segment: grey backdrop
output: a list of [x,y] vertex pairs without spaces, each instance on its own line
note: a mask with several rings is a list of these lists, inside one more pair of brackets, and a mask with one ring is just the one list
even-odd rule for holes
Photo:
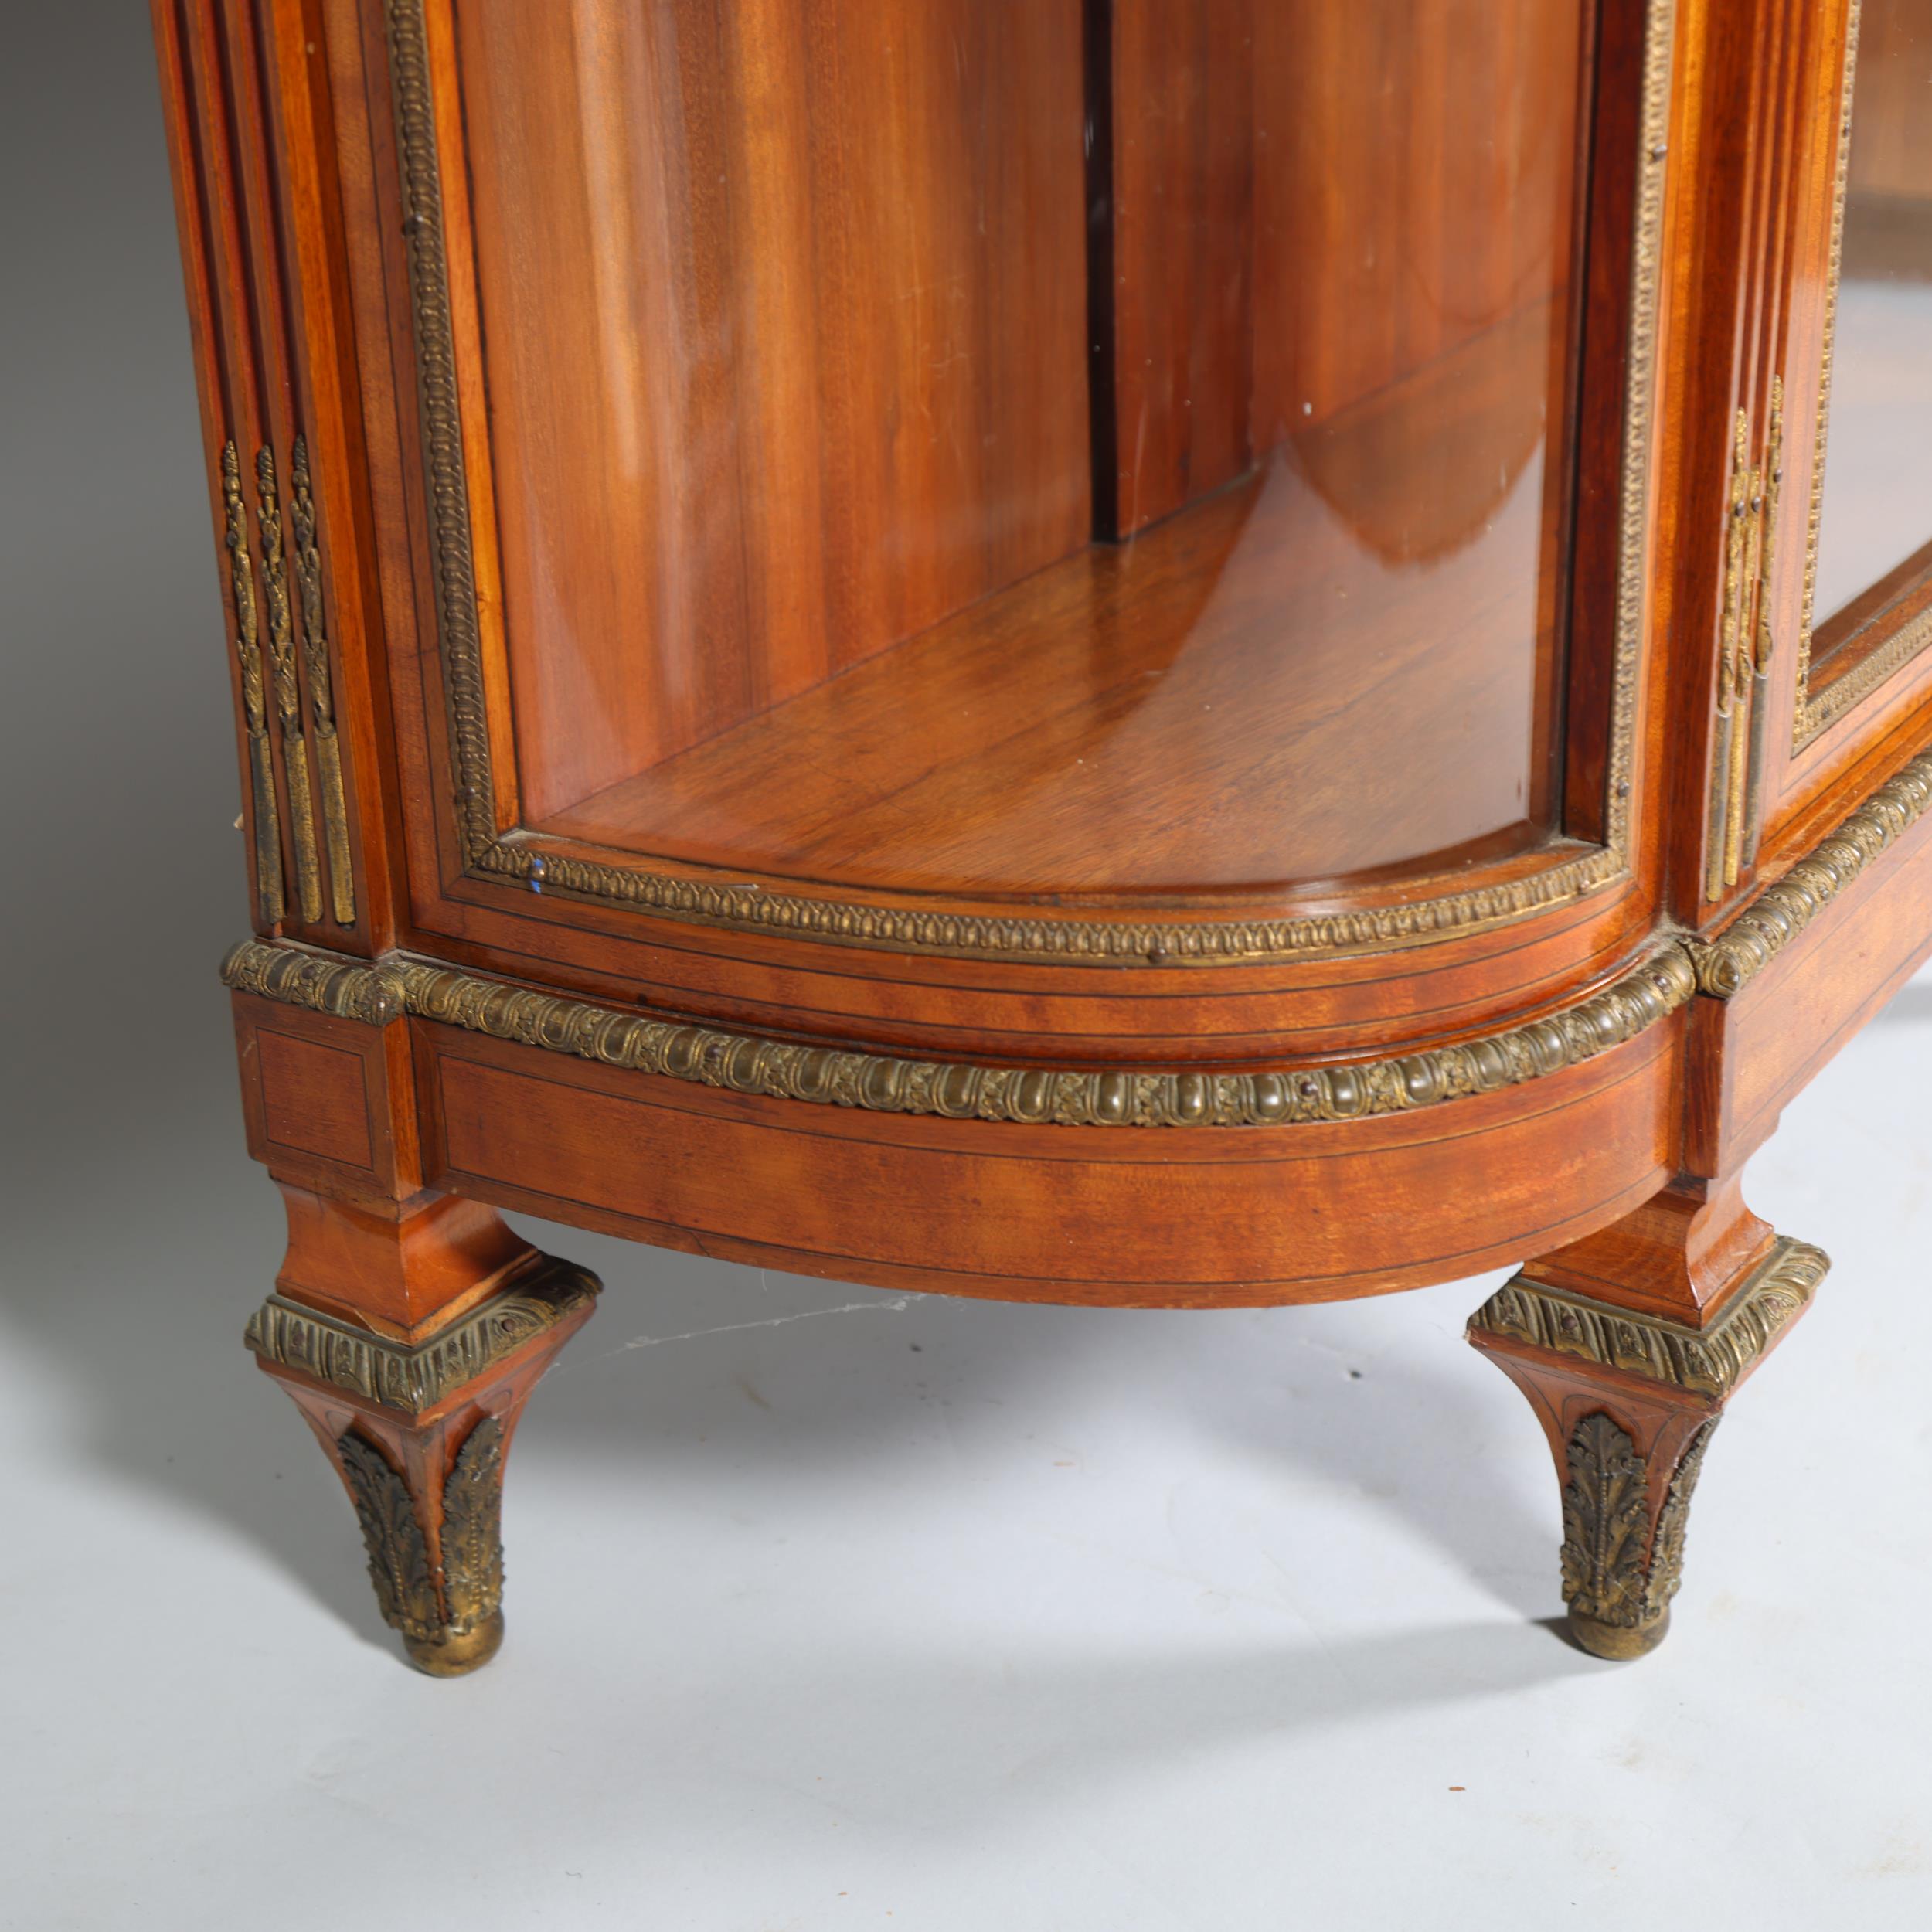
[[[0,75],[0,639],[5,651],[0,767],[8,854],[1,1004],[8,1044],[0,1142],[7,1260],[0,1276],[6,1349],[39,1354],[38,1373],[72,1389],[94,1421],[74,1450],[217,1514],[241,1509],[216,1405],[236,1400],[234,1318],[277,1253],[279,1215],[271,1192],[238,1159],[239,1114],[218,958],[247,923],[221,618],[150,26],[139,0],[66,0],[8,9]],[[285,1545],[299,1564],[300,1536],[267,1519],[238,1526]]]

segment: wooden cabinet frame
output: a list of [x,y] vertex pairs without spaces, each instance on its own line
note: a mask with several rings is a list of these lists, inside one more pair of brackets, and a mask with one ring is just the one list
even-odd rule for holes
[[[1526,1386],[1573,1489],[1623,1481],[1624,1568],[1566,1577],[1583,1641],[1624,1655],[1661,1636],[1706,1425],[1816,1287],[1825,1263],[1748,1214],[1736,1176],[1784,1102],[1932,949],[1932,705],[1919,624],[1814,690],[1810,607],[1855,0],[1600,0],[1591,18],[1577,288],[1580,316],[1554,834],[1536,849],[1275,889],[1080,901],[845,889],[628,855],[522,825],[498,579],[493,474],[449,0],[154,0],[233,677],[255,935],[231,956],[254,1146],[291,1203],[281,1302],[310,1314],[258,1324],[257,1352],[297,1396],[356,1500],[391,1614],[425,1668],[467,1669],[498,1640],[486,1503],[522,1399],[591,1296],[496,1219],[502,1208],[812,1274],[1003,1297],[1173,1307],[1273,1304],[1383,1291],[1528,1260],[1471,1336]],[[460,1322],[469,1377],[421,1410],[389,1400]],[[1402,753],[1364,733],[1364,767]]]

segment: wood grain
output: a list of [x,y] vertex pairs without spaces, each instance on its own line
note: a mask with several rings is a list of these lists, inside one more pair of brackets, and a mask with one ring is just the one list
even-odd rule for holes
[[[924,892],[1161,893],[1326,882],[1491,841],[1490,852],[1531,847],[1544,835],[1526,821],[1552,747],[1539,736],[1539,663],[1554,640],[1539,630],[1543,499],[1527,463],[1538,434],[1515,416],[1523,355],[1539,356],[1547,323],[1540,313],[1492,333],[1318,426],[1301,461],[1284,459],[1120,547],[1093,547],[868,662],[536,825],[548,833],[743,872]],[[1473,529],[1439,487],[1481,468],[1485,512]]]
[[455,15],[519,754],[529,809],[539,816],[756,713],[1079,547],[1089,536],[1078,0],[682,0],[648,9],[604,0],[560,9],[525,0],[469,0]]

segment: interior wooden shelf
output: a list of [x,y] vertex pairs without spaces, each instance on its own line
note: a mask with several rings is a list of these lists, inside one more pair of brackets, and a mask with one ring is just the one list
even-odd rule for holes
[[940,893],[1172,894],[1325,882],[1462,852],[1489,856],[1536,843],[1551,619],[1537,607],[1548,580],[1540,385],[1522,383],[1519,358],[1543,324],[1534,315],[1501,328],[1276,451],[1262,468],[1121,546],[1094,546],[1014,583],[879,655],[534,824],[532,829],[602,846],[770,876]]

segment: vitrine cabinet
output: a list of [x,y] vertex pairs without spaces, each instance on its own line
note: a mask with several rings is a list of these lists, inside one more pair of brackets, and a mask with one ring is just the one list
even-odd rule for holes
[[1825,1259],[1750,1214],[1738,1177],[1792,1095],[1932,948],[1932,498],[1923,464],[1932,386],[1932,1],[1328,0],[155,0],[234,684],[253,933],[229,957],[249,1142],[287,1200],[289,1248],[248,1342],[304,1411],[355,1499],[384,1613],[425,1669],[471,1668],[501,1638],[498,1485],[523,1400],[598,1289],[511,1231],[502,1209],[813,1275],[981,1296],[1172,1308],[1286,1304],[1383,1292],[1516,1266],[1469,1333],[1524,1389],[1556,1458],[1570,1626],[1600,1654],[1635,1655],[1663,1634],[1697,1468],[1724,1403],[1809,1301]]

